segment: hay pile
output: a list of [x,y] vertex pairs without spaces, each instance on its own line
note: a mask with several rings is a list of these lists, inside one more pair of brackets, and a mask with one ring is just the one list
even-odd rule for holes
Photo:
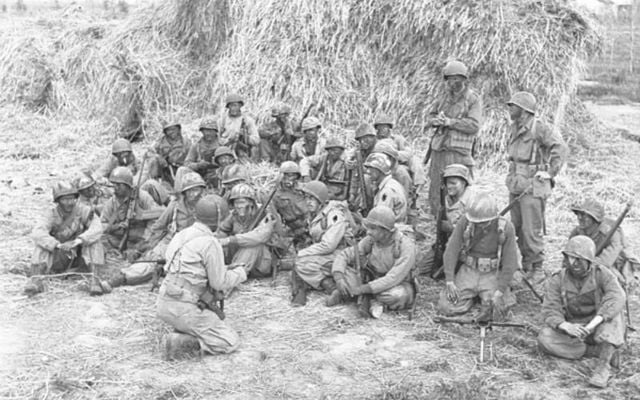
[[[284,3],[270,0],[247,2],[235,0],[173,0],[140,11],[116,26],[72,26],[70,30],[52,39],[46,48],[57,56],[46,65],[59,66],[67,89],[79,89],[79,108],[93,116],[117,121],[115,128],[124,131],[143,125],[156,128],[160,117],[192,119],[220,111],[225,94],[238,90],[247,97],[247,110],[262,119],[267,118],[270,105],[279,99],[292,103],[298,111],[315,100],[315,113],[324,119],[331,132],[338,133],[382,111],[394,114],[401,132],[413,138],[422,136],[421,124],[442,87],[441,68],[447,60],[457,58],[471,66],[473,87],[483,95],[487,117],[481,135],[482,149],[495,151],[504,149],[506,116],[503,104],[514,90],[531,90],[539,96],[542,114],[560,126],[566,105],[571,103],[582,59],[598,48],[599,37],[585,18],[556,1],[456,1],[374,0],[335,2],[324,0],[297,0]],[[47,77],[47,70],[34,63],[32,71],[19,72],[29,54],[16,54],[2,59],[0,76],[13,78],[0,81],[4,100],[21,100],[15,90],[33,75]]]

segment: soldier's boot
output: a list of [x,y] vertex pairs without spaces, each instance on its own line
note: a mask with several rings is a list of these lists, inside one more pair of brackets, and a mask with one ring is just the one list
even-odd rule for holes
[[372,300],[369,309],[369,314],[370,314],[372,318],[377,319],[381,317],[384,311],[384,305],[376,300]]
[[615,350],[611,358],[610,362],[610,366],[616,369],[620,369],[620,363],[621,363],[620,359],[621,357],[620,352],[619,350]]
[[326,300],[325,303],[327,307],[331,307],[344,303],[344,299],[339,290],[334,290],[331,294]]
[[336,287],[336,283],[332,277],[327,277],[322,280],[320,285],[326,293],[331,294],[335,291]]
[[168,361],[178,360],[181,359],[196,355],[200,349],[200,345],[198,339],[193,336],[186,334],[175,332],[166,334],[164,346],[164,359]]
[[616,350],[611,344],[607,343],[602,343],[600,346],[600,351],[598,363],[590,379],[589,380],[589,384],[595,387],[602,388],[606,387],[611,376],[611,363]]
[[306,284],[300,277],[294,269],[291,274],[292,280],[292,306],[305,306],[307,301],[307,291]]
[[45,291],[45,287],[43,279],[34,277],[31,277],[27,282],[22,292],[29,297],[35,296],[36,294],[41,293]]
[[361,295],[358,306],[358,315],[362,318],[363,318],[367,319],[372,317],[370,308],[371,306],[371,295],[365,294],[366,295]]
[[89,294],[92,296],[96,296],[104,294],[104,291],[100,281],[98,277],[94,275],[93,277],[92,275],[91,282],[89,288]]

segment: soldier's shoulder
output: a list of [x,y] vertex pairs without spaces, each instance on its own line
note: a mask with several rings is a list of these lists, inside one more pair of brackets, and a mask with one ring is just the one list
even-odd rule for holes
[[328,204],[326,212],[327,219],[329,223],[335,223],[346,220],[346,212],[348,212],[348,206],[343,201],[331,200]]
[[482,100],[478,92],[471,88],[470,87],[467,91],[466,97],[468,101],[472,101],[473,102]]
[[613,226],[606,221],[605,221],[601,223],[600,222],[599,228],[600,229],[598,229],[600,233],[608,234],[611,230]]

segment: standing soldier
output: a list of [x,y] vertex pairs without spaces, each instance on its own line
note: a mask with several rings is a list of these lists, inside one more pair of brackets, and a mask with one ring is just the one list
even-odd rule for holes
[[259,160],[271,162],[279,165],[283,162],[289,160],[291,153],[291,147],[295,139],[292,123],[290,119],[291,107],[285,103],[281,102],[274,105],[271,111],[271,115],[274,119],[259,128],[259,134],[261,139],[259,150],[260,155]]
[[305,306],[307,297],[306,292],[306,284],[317,290],[323,289],[330,295],[336,288],[331,272],[331,266],[338,252],[346,246],[345,239],[352,235],[347,208],[343,202],[330,201],[327,187],[324,183],[317,181],[312,181],[305,184],[302,189],[305,194],[311,221],[309,225],[309,232],[312,241],[311,245],[298,251],[297,257],[292,275],[292,305],[297,306]]
[[438,305],[439,312],[447,315],[467,313],[472,307],[477,297],[481,301],[482,315],[493,310],[499,319],[514,302],[509,287],[514,273],[517,269],[517,249],[514,226],[505,218],[499,217],[496,203],[489,193],[480,193],[474,197],[465,214],[457,223],[447,244],[444,254],[444,269],[447,287],[441,292]]
[[151,149],[152,155],[149,161],[149,178],[158,178],[168,184],[172,189],[175,185],[175,176],[179,167],[183,165],[191,147],[191,143],[189,139],[183,136],[181,124],[177,122],[169,122],[164,124],[163,129],[163,136]]
[[518,243],[522,256],[522,263],[524,271],[532,275],[541,269],[544,258],[544,241],[543,236],[545,229],[544,211],[546,199],[550,194],[553,179],[559,172],[566,158],[567,147],[561,136],[553,131],[544,123],[535,117],[536,98],[528,92],[516,92],[508,102],[510,116],[513,123],[508,146],[509,172],[506,179],[506,184],[510,194],[510,202],[524,192],[527,192],[511,210],[511,220],[515,226]]
[[[87,270],[93,272],[104,266],[104,250],[100,240],[102,233],[102,227],[99,219],[90,208],[77,202],[78,196],[78,190],[70,182],[60,181],[53,186],[53,198],[56,205],[48,213],[43,221],[34,228],[32,236],[35,243],[35,247],[31,262],[31,275],[38,275],[54,273],[61,273],[71,269],[80,270]],[[25,293],[33,295],[43,290],[42,284],[38,279],[32,278],[25,288]],[[95,295],[103,292],[95,276],[90,288],[90,294]]]
[[314,155],[321,154],[324,148],[324,140],[318,136],[322,126],[317,117],[308,117],[302,121],[301,127],[302,137],[295,141],[291,150],[291,160],[298,163],[305,157]]
[[391,162],[385,155],[378,153],[372,153],[365,162],[366,173],[369,178],[368,180],[372,187],[372,191],[374,196],[373,205],[375,207],[384,205],[391,209],[396,217],[396,223],[406,224],[407,220],[407,201],[404,189],[401,184],[392,178],[391,173]]
[[198,173],[202,176],[206,183],[213,186],[216,176],[217,165],[215,164],[214,157],[215,153],[220,146],[218,142],[218,126],[217,122],[214,118],[208,117],[202,120],[199,129],[202,134],[201,139],[191,147],[185,161],[185,166]]
[[[482,109],[481,98],[468,87],[468,79],[469,75],[467,67],[459,61],[449,61],[443,69],[443,73],[447,88],[444,98],[436,104],[435,108],[431,112],[425,128],[437,128],[430,144],[430,152],[431,164],[429,170],[430,183],[429,194],[429,202],[432,214],[437,215],[439,207],[439,190],[441,174],[445,167],[453,163],[462,164],[468,167],[473,177],[472,168],[474,164],[472,149],[482,121]],[[429,159],[424,159],[426,164]]]
[[225,316],[216,303],[216,298],[236,287],[247,279],[247,271],[242,268],[229,269],[225,266],[223,250],[214,234],[219,218],[217,204],[204,198],[197,203],[195,210],[195,221],[193,225],[176,234],[168,246],[166,254],[167,264],[167,274],[160,289],[157,304],[157,313],[159,318],[174,328],[175,332],[169,333],[165,339],[165,358],[172,360],[196,353],[200,350],[211,354],[230,353],[238,348],[240,341],[239,335],[224,320]]
[[219,123],[220,131],[220,136],[219,140],[221,145],[230,147],[235,152],[237,159],[247,162],[257,150],[260,143],[260,137],[254,119],[250,116],[243,113],[244,100],[239,94],[233,93],[228,95],[225,101],[227,112],[223,114]]
[[[410,307],[415,300],[416,288],[413,283],[412,272],[415,268],[416,256],[415,244],[413,240],[401,232],[395,225],[395,216],[392,210],[385,206],[380,206],[372,209],[363,222],[368,235],[358,243],[357,257],[361,259],[360,263],[364,271],[357,271],[356,252],[354,246],[349,247],[340,252],[333,263],[332,272],[337,288],[327,300],[327,306],[332,306],[340,303],[349,297],[361,295],[372,295],[375,299],[368,310],[362,310],[364,314],[378,318],[384,306],[391,310],[400,310]],[[364,282],[363,276],[367,278]]]
[[331,200],[344,199],[347,177],[347,170],[343,155],[345,148],[344,144],[337,138],[330,138],[324,147],[326,152],[305,157],[300,161],[300,169],[303,181],[308,182],[311,180],[317,180],[322,182],[328,187]]
[[558,357],[575,360],[589,355],[598,357],[598,363],[589,381],[591,385],[601,388],[606,387],[611,374],[611,365],[619,368],[619,357],[618,350],[625,342],[625,325],[623,317],[623,311],[625,303],[625,295],[617,279],[608,268],[600,266],[595,260],[595,245],[591,239],[578,234],[569,240],[563,252],[563,269],[551,277],[547,285],[542,311],[546,326],[539,332],[538,343],[541,350],[548,354]]

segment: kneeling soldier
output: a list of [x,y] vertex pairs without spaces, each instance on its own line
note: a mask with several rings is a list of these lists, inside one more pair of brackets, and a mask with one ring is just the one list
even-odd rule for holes
[[623,317],[623,310],[625,303],[625,295],[617,279],[609,269],[595,262],[595,245],[591,239],[585,236],[579,235],[570,239],[563,252],[563,269],[552,276],[548,283],[542,310],[546,325],[539,333],[538,344],[541,350],[551,355],[568,359],[579,359],[587,355],[598,355],[599,361],[589,381],[591,385],[602,388],[606,387],[611,374],[610,364],[619,364],[618,348],[625,343],[625,325]]
[[[356,252],[353,246],[347,248],[338,254],[333,264],[332,272],[337,288],[327,301],[327,306],[332,306],[340,303],[350,296],[367,295],[373,295],[379,304],[373,303],[369,310],[363,310],[372,316],[379,317],[382,306],[392,310],[398,310],[410,307],[415,300],[416,292],[412,278],[412,273],[415,266],[416,254],[414,241],[396,228],[395,216],[392,210],[384,205],[372,209],[363,222],[368,235],[358,243],[358,255],[362,260],[361,268],[365,269],[364,274],[356,269]],[[367,277],[366,281],[362,280],[363,276]]]
[[165,343],[165,355],[168,360],[178,358],[185,353],[199,350],[213,354],[234,352],[239,345],[240,340],[238,335],[224,320],[223,310],[216,305],[216,299],[221,293],[229,291],[247,279],[247,274],[244,268],[229,269],[225,266],[222,247],[213,233],[217,229],[218,217],[218,204],[205,198],[196,203],[195,216],[196,220],[193,225],[176,234],[168,246],[166,254],[167,264],[167,275],[160,289],[157,304],[157,313],[159,318],[173,327],[177,332],[168,334]]

